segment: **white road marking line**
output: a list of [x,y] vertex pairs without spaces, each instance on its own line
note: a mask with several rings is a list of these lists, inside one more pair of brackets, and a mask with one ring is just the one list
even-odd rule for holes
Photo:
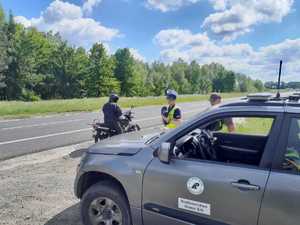
[[[8,141],[2,142],[0,142],[0,146],[3,145],[18,143],[23,142],[39,139],[51,137],[63,135],[78,133],[90,130],[93,128],[83,128],[85,129],[81,129],[69,131],[57,133],[45,135],[33,137],[20,139]],[[159,116],[155,117],[151,117],[146,119],[139,120],[136,120],[137,122],[142,121],[151,120],[156,119],[161,117]],[[194,110],[190,111],[187,111],[186,114],[197,112],[199,112],[199,110]]]
[[[23,125],[12,127],[0,128],[0,130],[10,130],[26,128],[36,127],[52,125],[59,124],[74,122],[77,122],[85,120],[86,119],[76,119],[72,120],[61,121],[53,122],[41,123],[29,125]],[[158,116],[154,116],[156,117],[151,117],[143,119],[138,120],[134,120],[137,122],[148,121],[148,120],[159,119],[162,117]],[[192,112],[197,112],[200,110],[193,110],[195,111],[191,111],[185,112],[185,114],[194,113]],[[17,120],[12,120],[15,121],[19,121]]]
[[[51,137],[62,135],[64,135],[78,133],[86,131],[92,130],[92,128],[86,128],[82,129],[70,131],[57,133],[47,135],[39,136],[28,138],[21,139],[9,141],[4,142],[0,142],[0,146],[3,145],[11,144],[16,143],[29,141],[39,139]],[[151,127],[143,129],[144,130],[148,130],[156,128],[156,126],[152,127]]]
[[10,120],[0,120],[0,124],[1,123],[14,122],[22,120],[20,119],[12,119]]
[[17,126],[13,127],[1,128],[0,130],[12,130],[16,129],[29,128],[34,127],[45,126],[59,124],[74,122],[82,121],[85,119],[76,119],[72,120],[60,121],[54,122],[42,123],[30,125]]
[[64,135],[78,133],[85,131],[91,130],[93,128],[83,128],[85,129],[81,129],[69,131],[57,133],[45,135],[39,136],[28,138],[14,140],[2,142],[0,142],[0,146],[3,145],[11,144],[16,143],[29,141],[38,139],[52,137],[62,135]]

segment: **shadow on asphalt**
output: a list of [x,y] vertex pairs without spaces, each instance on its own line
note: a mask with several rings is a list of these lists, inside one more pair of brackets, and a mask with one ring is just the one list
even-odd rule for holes
[[69,154],[70,158],[78,158],[82,156],[85,151],[86,153],[87,149],[85,148],[81,149],[79,149],[75,151],[74,151]]
[[78,204],[72,206],[63,211],[55,216],[43,225],[82,225],[80,218],[79,206],[79,202]]

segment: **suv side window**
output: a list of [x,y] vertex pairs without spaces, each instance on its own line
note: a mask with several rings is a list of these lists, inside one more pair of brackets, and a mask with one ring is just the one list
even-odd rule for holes
[[288,136],[286,151],[284,157],[284,161],[282,164],[282,169],[291,171],[295,173],[299,173],[300,175],[300,118],[292,118],[291,121]]
[[213,120],[207,124],[196,129],[177,140],[175,146],[176,150],[175,155],[182,159],[187,159],[211,161],[229,164],[243,164],[258,167],[260,163],[265,150],[266,145],[276,117],[268,116],[270,117],[262,116],[228,116],[226,117],[220,117]]
[[230,118],[224,118],[223,120],[223,124],[222,128],[219,132],[226,133],[231,133],[249,135],[257,135],[268,136],[269,133],[272,127],[273,122],[274,118],[253,117],[234,117]]

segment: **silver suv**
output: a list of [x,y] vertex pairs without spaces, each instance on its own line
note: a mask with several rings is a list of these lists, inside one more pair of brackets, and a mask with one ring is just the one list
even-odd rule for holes
[[150,138],[142,139],[138,133],[115,137],[90,147],[83,157],[79,166],[75,184],[75,192],[77,197],[81,199],[81,214],[84,225],[183,225],[191,224],[212,225],[295,225],[300,223],[299,203],[300,196],[300,111],[299,96],[292,96],[286,99],[281,99],[257,95],[234,102],[228,103],[201,113],[175,130],[159,135],[155,135]]

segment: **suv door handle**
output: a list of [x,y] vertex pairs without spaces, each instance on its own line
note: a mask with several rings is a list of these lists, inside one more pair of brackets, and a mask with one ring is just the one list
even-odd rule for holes
[[260,186],[256,185],[249,184],[251,183],[249,181],[241,180],[237,182],[233,182],[230,184],[234,187],[239,189],[243,191],[256,191],[260,190]]

